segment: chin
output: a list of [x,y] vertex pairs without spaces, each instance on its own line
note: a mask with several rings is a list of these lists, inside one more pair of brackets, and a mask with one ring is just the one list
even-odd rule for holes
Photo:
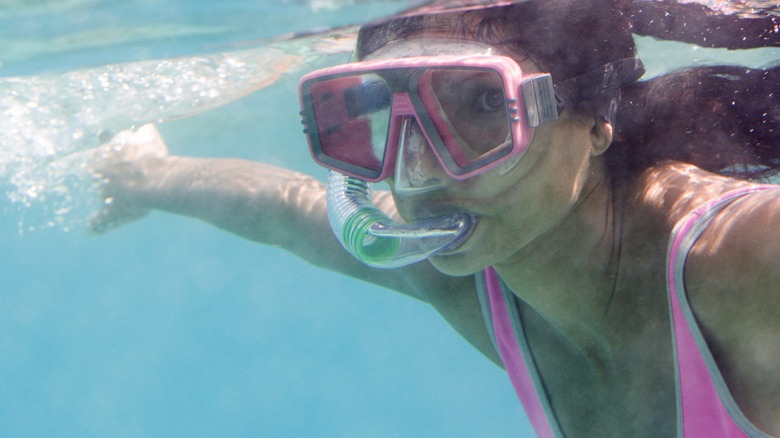
[[469,259],[466,255],[458,253],[460,254],[449,254],[433,256],[428,259],[435,268],[447,276],[460,277],[472,275],[488,267]]
[[490,264],[490,260],[484,257],[483,252],[475,249],[479,247],[481,233],[481,229],[478,221],[477,224],[465,241],[455,248],[449,251],[445,251],[428,259],[433,266],[443,274],[456,277],[460,277],[472,275],[486,268]]

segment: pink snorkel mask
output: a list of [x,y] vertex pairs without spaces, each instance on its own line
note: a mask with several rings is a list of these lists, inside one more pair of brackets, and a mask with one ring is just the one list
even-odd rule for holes
[[324,167],[371,182],[383,181],[394,172],[402,138],[404,121],[413,119],[445,173],[455,180],[463,180],[482,173],[521,156],[531,141],[533,128],[547,122],[557,120],[558,111],[551,78],[548,74],[524,74],[517,62],[508,57],[479,55],[475,56],[429,56],[360,62],[318,70],[303,77],[300,83],[302,114],[313,158]]
[[[420,193],[445,186],[445,179],[431,174],[438,172],[456,180],[463,180],[497,168],[502,172],[514,167],[530,144],[534,127],[557,120],[559,112],[577,90],[592,89],[596,93],[608,92],[638,78],[643,70],[641,62],[634,58],[618,60],[579,77],[571,78],[554,86],[549,74],[525,74],[514,59],[489,53],[470,56],[407,56],[400,47],[389,50],[402,58],[360,62],[320,70],[302,77],[299,87],[305,131],[314,160],[331,170],[328,182],[328,212],[332,229],[345,248],[357,258],[370,266],[389,268],[404,266],[457,247],[470,235],[477,221],[466,214],[450,214],[419,220],[411,224],[401,224],[393,221],[372,203],[370,182],[385,180],[395,170],[395,195]],[[405,137],[413,124],[417,128],[441,169],[418,170],[423,150],[408,148]],[[457,42],[434,42],[412,48],[418,54],[463,52],[468,44]],[[403,185],[404,175],[425,183],[408,189]]]
[[346,249],[362,262],[374,267],[393,268],[408,265],[457,246],[469,236],[476,222],[469,215],[456,213],[418,220],[410,225],[395,222],[373,204],[369,182],[377,182],[416,164],[399,162],[399,148],[403,148],[411,123],[416,125],[445,173],[453,179],[463,180],[508,163],[516,163],[530,143],[534,126],[557,119],[558,113],[551,78],[546,74],[524,75],[518,64],[509,57],[479,55],[475,56],[426,56],[361,62],[323,69],[304,76],[300,82],[301,112],[312,155],[317,162],[331,170],[328,180],[328,216],[334,233]]

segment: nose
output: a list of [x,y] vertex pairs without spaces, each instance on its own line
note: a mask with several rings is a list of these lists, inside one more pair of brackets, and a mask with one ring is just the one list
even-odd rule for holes
[[407,116],[402,123],[395,170],[395,195],[406,196],[417,195],[439,189],[445,186],[447,180],[447,176],[415,119]]

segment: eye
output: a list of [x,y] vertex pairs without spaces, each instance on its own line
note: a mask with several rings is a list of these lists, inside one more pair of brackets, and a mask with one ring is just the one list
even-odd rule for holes
[[492,112],[503,111],[505,108],[505,99],[502,90],[494,89],[489,89],[480,94],[477,99],[477,110],[480,112]]

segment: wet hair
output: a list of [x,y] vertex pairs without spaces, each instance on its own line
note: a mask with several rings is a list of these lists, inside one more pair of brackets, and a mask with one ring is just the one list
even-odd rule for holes
[[[410,16],[362,28],[358,40],[357,55],[361,58],[391,42],[422,35],[446,35],[484,42],[497,47],[505,48],[516,54],[515,59],[519,61],[529,58],[545,71],[551,74],[556,84],[597,70],[610,62],[635,56],[635,46],[626,16],[620,8],[593,7],[597,4],[603,4],[604,0],[544,0],[519,3],[509,6],[471,10],[467,12]],[[574,96],[568,96],[569,104],[589,106],[585,111],[591,111],[609,102],[613,95],[595,94],[593,89],[579,88]]]
[[[611,174],[617,178],[628,178],[664,161],[673,160],[689,163],[709,171],[735,177],[750,179],[770,176],[780,171],[780,107],[777,96],[780,83],[780,68],[752,69],[735,66],[703,66],[684,69],[651,79],[637,82],[632,77],[621,90],[579,89],[567,104],[576,111],[600,116],[606,104],[617,101],[614,142],[605,156]],[[632,33],[630,0],[544,0],[519,3],[508,6],[441,14],[409,16],[362,27],[359,35],[357,53],[360,59],[390,42],[423,35],[446,35],[471,39],[509,49],[519,61],[530,57],[542,70],[550,73],[557,84],[599,69],[605,64],[636,56]]]
[[780,68],[755,69],[724,65],[687,68],[631,85],[624,90],[617,113],[615,139],[606,156],[612,170],[627,175],[635,174],[657,163],[667,160],[686,162],[711,172],[744,179],[767,179],[780,172]]

